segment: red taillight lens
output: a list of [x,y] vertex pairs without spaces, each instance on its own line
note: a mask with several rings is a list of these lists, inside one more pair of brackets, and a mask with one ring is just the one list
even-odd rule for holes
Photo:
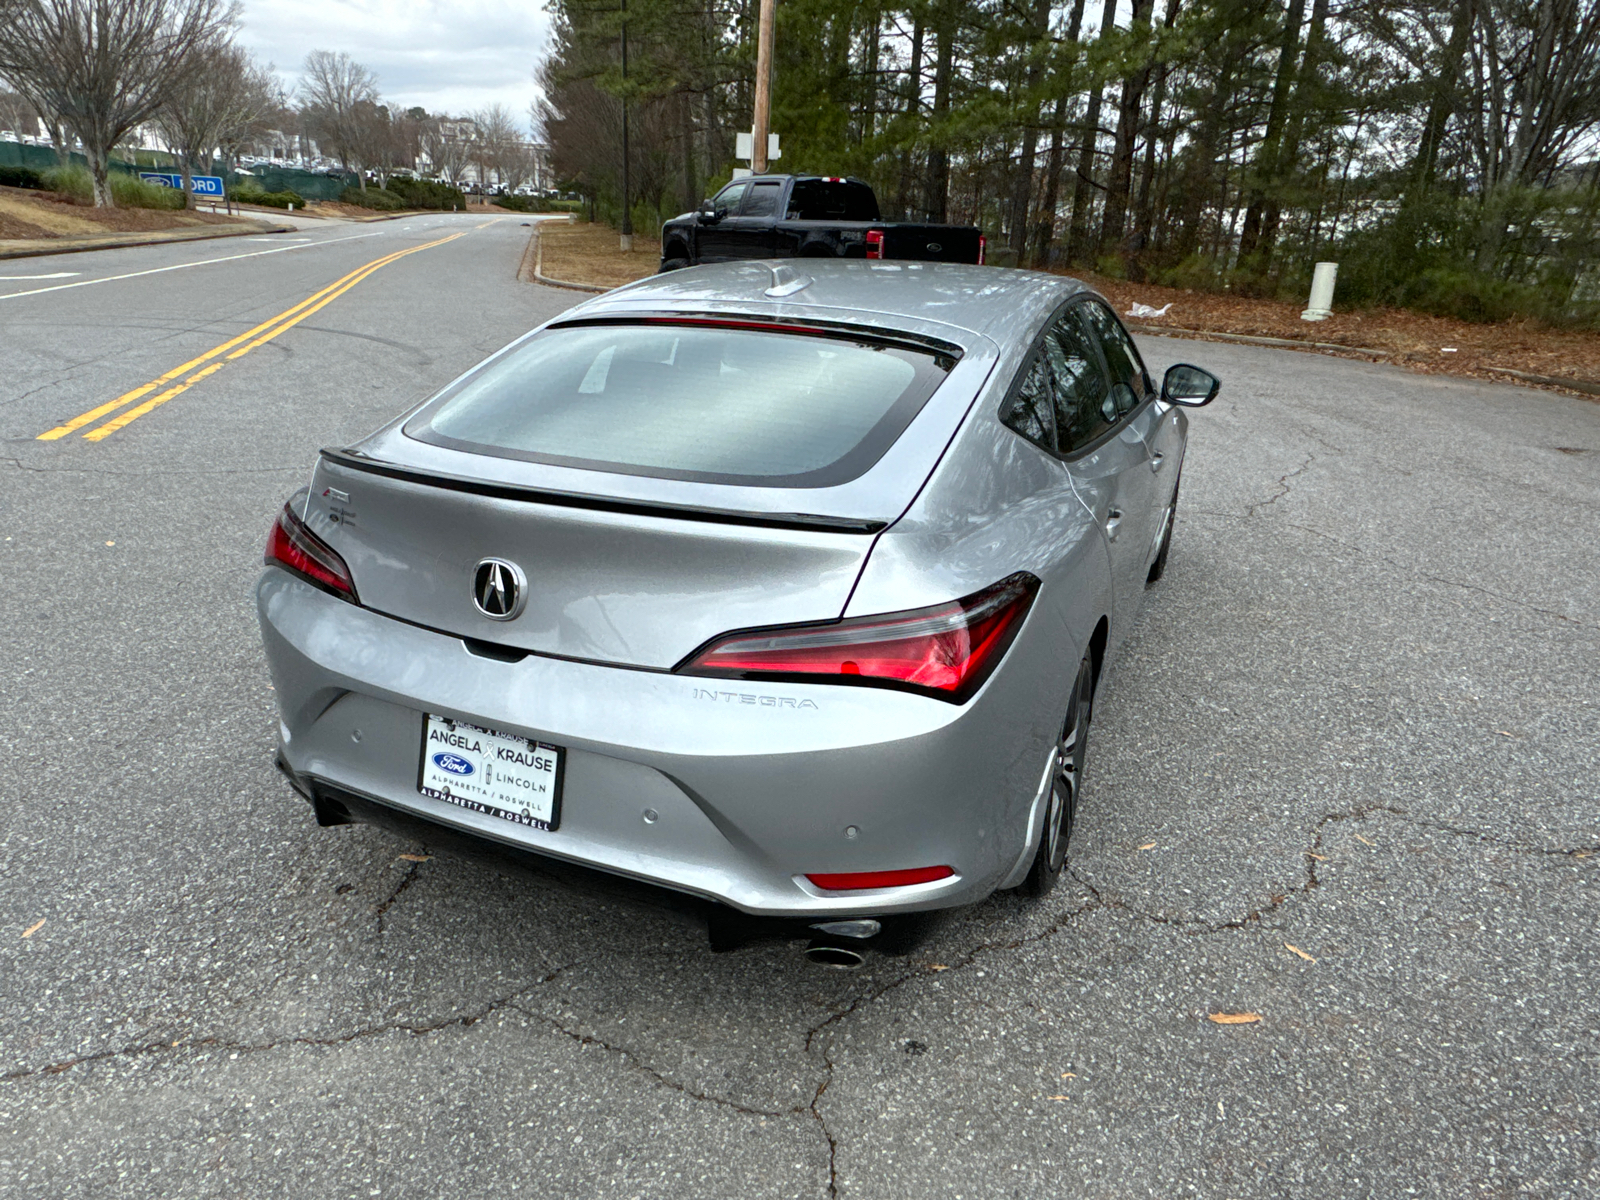
[[286,504],[271,529],[264,557],[265,564],[284,567],[319,587],[352,602],[358,601],[350,573],[343,559],[325,543],[308,529]]
[[816,887],[826,890],[860,890],[904,886],[935,881],[951,877],[956,873],[948,866],[932,866],[911,869],[864,872],[823,874],[809,874],[805,877]]
[[980,234],[977,264],[984,265],[986,258],[986,247],[987,241],[986,236]]
[[882,230],[873,229],[867,231],[865,236],[866,248],[866,259],[883,259],[884,234]]
[[976,691],[993,671],[1017,633],[1039,587],[1038,578],[1020,572],[967,598],[920,610],[820,624],[729,634],[715,640],[677,668],[681,673],[739,678],[802,677],[808,681],[856,683],[914,690],[959,703]]

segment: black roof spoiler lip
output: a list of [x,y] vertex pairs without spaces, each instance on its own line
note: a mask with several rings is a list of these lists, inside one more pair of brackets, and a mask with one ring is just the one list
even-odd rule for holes
[[325,459],[354,470],[445,489],[503,499],[565,507],[722,524],[868,535],[880,533],[891,523],[887,520],[857,519],[802,513],[767,513],[602,496],[477,479],[408,466],[379,459],[354,448],[325,447],[319,453]]

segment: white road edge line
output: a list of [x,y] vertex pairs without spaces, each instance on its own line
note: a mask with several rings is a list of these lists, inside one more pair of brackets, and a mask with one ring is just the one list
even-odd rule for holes
[[42,279],[51,279],[76,277],[81,272],[56,272],[52,273],[25,275],[0,275],[0,281],[24,281]]
[[98,278],[11,293],[0,294],[0,300],[16,298],[166,272],[174,270],[322,246],[349,240],[357,240],[381,235],[382,230],[370,233],[346,236],[317,242],[277,247],[273,249],[226,256],[208,260],[177,264],[119,275]]

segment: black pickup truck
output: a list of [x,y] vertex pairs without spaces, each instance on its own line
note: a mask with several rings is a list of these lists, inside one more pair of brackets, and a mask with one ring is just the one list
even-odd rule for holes
[[734,180],[696,211],[671,219],[662,226],[662,273],[702,263],[780,257],[831,257],[984,263],[985,239],[977,227],[883,222],[872,187],[858,179],[799,175],[764,175]]

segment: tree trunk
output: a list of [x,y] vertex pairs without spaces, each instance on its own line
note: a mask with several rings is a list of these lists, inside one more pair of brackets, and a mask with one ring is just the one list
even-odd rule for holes
[[185,207],[191,209],[195,207],[190,159],[189,152],[180,150],[178,157],[180,167],[182,191],[185,202]]
[[[1063,90],[1057,99],[1052,124],[1051,148],[1048,161],[1045,196],[1038,223],[1033,260],[1036,266],[1048,266],[1049,247],[1054,238],[1061,177],[1065,162],[1065,124],[1068,106],[1068,93]],[[1073,0],[1066,32],[1066,41],[1075,43],[1079,40],[1084,0]]]
[[105,149],[86,140],[84,144],[84,150],[92,180],[94,203],[96,208],[116,208],[115,202],[109,183],[109,166],[108,155]]
[[[1118,125],[1109,177],[1099,244],[1103,253],[1118,247],[1123,238],[1143,96],[1152,69],[1147,58],[1145,63],[1123,79],[1120,91]],[[1135,29],[1142,23],[1148,27],[1149,0],[1132,0],[1132,25]]]
[[873,3],[869,9],[870,30],[866,59],[866,101],[862,125],[863,140],[870,140],[875,136],[878,107],[882,14],[879,4]]
[[1036,0],[1027,33],[1030,47],[1035,53],[1027,72],[1023,114],[1024,124],[1021,149],[1013,175],[1009,217],[1011,246],[1018,266],[1022,266],[1027,247],[1029,203],[1032,197],[1039,131],[1044,106],[1036,98],[1045,65],[1037,52],[1040,43],[1047,39],[1051,0]]
[[[911,57],[908,72],[906,111],[914,128],[920,112],[921,77],[924,40],[924,25],[919,7],[914,20]],[[910,217],[912,212],[914,179],[912,167],[912,152],[909,146],[901,150],[901,171],[897,199],[897,206],[901,216]]]
[[[1294,93],[1289,120],[1282,145],[1276,158],[1279,178],[1290,179],[1297,173],[1306,114],[1315,100],[1319,84],[1316,74],[1324,48],[1326,23],[1330,0],[1314,0],[1304,55]],[[1258,251],[1264,262],[1270,260],[1281,224],[1281,200],[1277,192],[1267,194],[1263,211]]]
[[[1134,226],[1127,263],[1129,278],[1143,278],[1143,271],[1139,264],[1139,257],[1147,251],[1150,242],[1153,222],[1153,182],[1157,167],[1156,151],[1170,65],[1162,60],[1154,66],[1155,81],[1148,119],[1144,129],[1145,152],[1138,193],[1134,206]],[[1168,0],[1162,28],[1171,30],[1182,0]]]
[[1262,218],[1268,190],[1276,186],[1280,173],[1280,150],[1291,85],[1297,73],[1301,26],[1304,18],[1305,0],[1289,0],[1265,134],[1254,161],[1249,203],[1239,238],[1239,262],[1254,255],[1260,242]]
[[695,149],[695,134],[690,94],[683,90],[677,97],[683,157],[682,201],[685,212],[698,208],[700,186],[697,171]]
[[935,90],[932,114],[933,142],[929,155],[928,176],[928,193],[926,199],[927,220],[932,223],[944,223],[947,219],[949,179],[948,131],[941,127],[949,112],[955,29],[955,16],[952,0],[945,0],[937,7]]
[[[1070,265],[1086,247],[1088,239],[1089,215],[1088,211],[1094,159],[1099,129],[1100,111],[1103,100],[1103,83],[1097,80],[1090,91],[1079,148],[1077,171],[1074,187],[1072,212],[1066,249],[1066,260]],[[1099,37],[1103,39],[1114,24],[1117,0],[1104,0]]]

